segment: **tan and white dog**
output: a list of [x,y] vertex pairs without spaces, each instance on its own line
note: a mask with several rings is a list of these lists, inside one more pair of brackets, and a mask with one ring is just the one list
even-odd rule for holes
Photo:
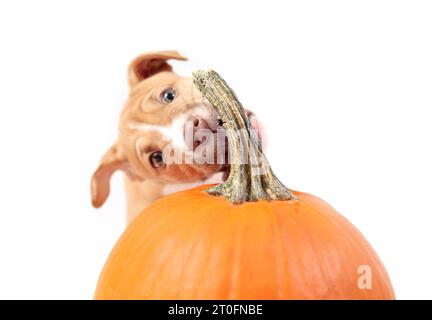
[[[94,207],[101,207],[109,195],[111,175],[117,170],[126,172],[125,181],[127,204],[127,218],[128,224],[147,206],[157,199],[172,192],[190,188],[204,183],[221,182],[229,169],[225,138],[217,138],[218,134],[223,128],[217,114],[213,108],[201,95],[192,82],[191,78],[182,77],[174,73],[166,60],[188,60],[175,51],[165,51],[143,54],[132,61],[128,70],[130,93],[120,116],[118,139],[104,155],[91,180],[92,203]],[[254,115],[248,111],[253,126],[257,129],[258,125]],[[199,147],[201,156],[197,158],[195,154]],[[200,135],[196,133],[203,130],[207,133]],[[208,145],[211,141],[212,145],[210,153]],[[206,161],[202,161],[203,156],[207,156]]]

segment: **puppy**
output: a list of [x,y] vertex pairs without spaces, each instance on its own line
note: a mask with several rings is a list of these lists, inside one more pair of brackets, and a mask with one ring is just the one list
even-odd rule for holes
[[[191,78],[182,77],[174,73],[166,60],[188,60],[175,51],[165,51],[144,54],[131,61],[128,70],[130,92],[120,116],[118,139],[104,155],[91,180],[92,203],[94,207],[101,207],[109,195],[111,175],[117,170],[125,172],[125,184],[127,203],[127,223],[131,222],[144,208],[159,198],[170,193],[207,183],[219,183],[226,177],[229,169],[227,144],[223,132],[222,124],[215,110],[201,95],[192,82]],[[258,130],[258,123],[254,114],[248,111],[253,127]]]

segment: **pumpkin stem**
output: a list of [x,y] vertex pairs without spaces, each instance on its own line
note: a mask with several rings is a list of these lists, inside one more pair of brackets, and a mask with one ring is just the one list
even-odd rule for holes
[[228,179],[224,182],[207,190],[208,194],[226,197],[233,204],[240,204],[246,201],[271,200],[290,200],[295,198],[292,192],[279,181],[272,171],[268,161],[262,151],[262,147],[256,132],[252,128],[249,118],[247,117],[241,104],[233,91],[219,74],[212,70],[204,71],[200,70],[193,73],[193,81],[204,97],[211,103],[218,113],[223,123],[228,140],[230,156],[230,173]]

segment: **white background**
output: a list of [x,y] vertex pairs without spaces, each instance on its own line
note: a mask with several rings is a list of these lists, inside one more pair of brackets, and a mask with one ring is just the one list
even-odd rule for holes
[[0,8],[0,298],[91,298],[103,263],[124,227],[125,202],[121,173],[114,175],[112,194],[103,209],[93,209],[90,204],[89,179],[102,154],[115,139],[119,112],[127,95],[126,70],[129,60],[146,51],[174,49],[189,57],[189,62],[175,62],[175,70],[185,75],[198,68],[213,68],[225,77],[246,106],[256,111],[267,130],[267,152],[276,173],[289,187],[318,195],[330,203],[358,227],[373,245],[387,267],[398,298],[432,298],[432,147],[432,5],[430,1],[259,1],[217,1],[89,1],[2,1]]

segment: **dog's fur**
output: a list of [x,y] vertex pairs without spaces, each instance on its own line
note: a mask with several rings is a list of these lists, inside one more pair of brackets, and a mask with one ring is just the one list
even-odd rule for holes
[[[111,175],[117,170],[121,170],[126,173],[125,186],[127,197],[127,221],[131,222],[144,208],[157,199],[169,193],[188,188],[208,182],[220,182],[228,165],[213,163],[201,164],[193,163],[168,163],[156,168],[151,165],[149,158],[152,153],[170,147],[184,156],[194,150],[194,146],[189,145],[185,140],[185,126],[189,123],[193,123],[194,128],[205,128],[216,132],[218,120],[218,115],[208,102],[204,99],[192,83],[192,79],[179,76],[172,71],[172,67],[166,61],[170,59],[187,60],[176,51],[164,51],[144,54],[132,61],[128,70],[130,93],[120,116],[118,140],[106,153],[102,158],[99,166],[93,175],[91,182],[92,204],[96,207],[101,207],[109,195]],[[161,95],[168,88],[174,89],[176,94],[175,98],[170,104],[162,100]],[[248,112],[254,125],[256,128],[257,123],[252,113]],[[219,142],[214,148],[221,147]]]

